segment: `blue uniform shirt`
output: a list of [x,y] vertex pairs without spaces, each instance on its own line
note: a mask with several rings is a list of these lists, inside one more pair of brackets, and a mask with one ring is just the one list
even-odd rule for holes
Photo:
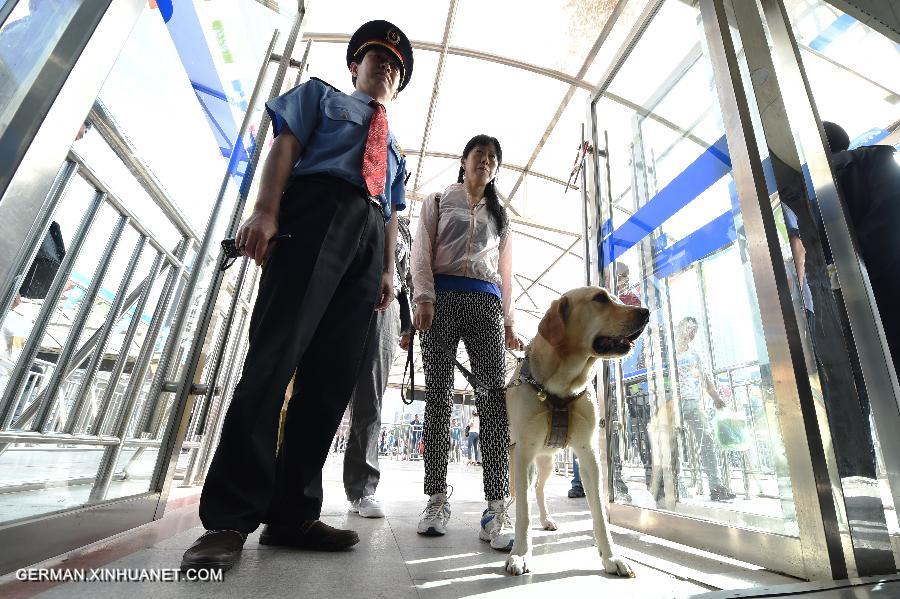
[[[372,98],[357,90],[351,95],[347,95],[315,78],[266,103],[266,108],[272,119],[275,137],[286,125],[301,144],[301,155],[292,172],[292,178],[315,174],[326,174],[338,177],[365,189],[361,171],[363,154],[373,109],[369,104]],[[389,220],[393,206],[398,211],[405,209],[405,161],[393,135],[389,130],[387,156],[387,173],[384,191],[379,196],[385,221]]]

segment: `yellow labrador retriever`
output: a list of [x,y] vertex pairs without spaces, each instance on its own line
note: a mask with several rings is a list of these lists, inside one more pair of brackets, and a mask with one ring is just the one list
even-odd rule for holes
[[[514,576],[528,572],[532,552],[528,492],[534,476],[533,462],[537,465],[537,494],[541,523],[545,529],[556,530],[556,525],[548,515],[542,487],[552,471],[552,456],[562,444],[572,447],[579,460],[581,477],[592,516],[594,536],[605,572],[631,578],[635,575],[627,563],[615,555],[604,506],[600,493],[600,478],[597,460],[599,439],[598,410],[590,384],[601,358],[621,357],[628,354],[649,320],[649,312],[646,308],[623,305],[606,290],[599,287],[585,287],[569,291],[554,302],[541,321],[537,335],[526,350],[526,358],[516,369],[506,397],[513,449],[511,453],[510,476],[516,498],[515,540],[506,564],[506,571]],[[560,402],[567,405],[568,413],[559,411]]]

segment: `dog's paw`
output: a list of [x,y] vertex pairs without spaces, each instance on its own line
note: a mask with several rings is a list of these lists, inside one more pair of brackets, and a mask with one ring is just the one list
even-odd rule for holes
[[551,517],[541,518],[541,523],[544,530],[551,531],[555,531],[559,529],[555,521]]
[[634,578],[635,574],[633,570],[627,562],[620,558],[613,556],[609,558],[604,557],[602,560],[606,573],[628,578]]
[[506,572],[514,576],[518,576],[530,571],[527,564],[526,556],[512,554],[508,556],[505,566]]

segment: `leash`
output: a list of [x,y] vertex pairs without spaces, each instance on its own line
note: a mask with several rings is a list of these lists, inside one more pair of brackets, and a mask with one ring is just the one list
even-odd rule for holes
[[[527,354],[523,357],[515,356],[520,363],[524,361],[517,377],[508,384],[501,387],[488,387],[472,372],[463,365],[441,339],[435,336],[436,345],[452,362],[473,388],[479,388],[485,392],[504,391],[510,387],[527,384],[535,388],[539,400],[549,407],[549,428],[545,446],[552,448],[562,448],[567,446],[570,414],[569,405],[585,393],[586,388],[568,397],[559,397],[549,392],[536,380],[531,372]],[[412,330],[407,351],[407,359],[401,384],[401,399],[405,405],[411,405],[414,400],[414,341],[416,331]],[[405,385],[407,370],[410,375],[410,388],[409,401],[405,390]]]
[[[452,361],[463,376],[469,383],[473,389],[479,388],[486,393],[492,392],[505,391],[507,387],[506,385],[499,387],[489,387],[482,382],[476,375],[459,362],[456,356],[443,342],[440,338],[435,335],[435,339],[440,350]],[[517,357],[518,360],[522,359]]]
[[[415,370],[414,363],[414,344],[416,331],[414,328],[410,333],[409,344],[407,350],[407,359],[401,383],[401,401],[406,405],[413,405],[415,388],[414,381],[414,374]],[[410,372],[410,386],[409,401],[406,397],[405,385],[407,370]]]
[[[407,359],[401,384],[401,399],[405,405],[411,405],[414,401],[413,396],[415,388],[414,383],[414,374],[415,370],[413,353],[414,349],[414,343],[416,331],[414,329],[411,333],[409,346],[407,350]],[[473,390],[477,388],[486,393],[492,392],[505,391],[507,387],[506,385],[499,387],[490,387],[486,385],[472,372],[463,365],[457,358],[455,354],[445,345],[441,339],[435,336],[438,348],[454,363],[456,367],[471,386]],[[409,400],[407,401],[405,389],[405,385],[407,370],[409,373],[411,391]],[[525,358],[516,356],[517,360],[521,362]]]

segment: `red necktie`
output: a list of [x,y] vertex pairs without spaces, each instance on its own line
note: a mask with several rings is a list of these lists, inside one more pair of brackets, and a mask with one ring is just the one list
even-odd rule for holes
[[373,196],[381,195],[384,191],[386,177],[388,126],[385,107],[374,100],[370,104],[374,109],[371,119],[363,157],[361,173],[369,194]]

